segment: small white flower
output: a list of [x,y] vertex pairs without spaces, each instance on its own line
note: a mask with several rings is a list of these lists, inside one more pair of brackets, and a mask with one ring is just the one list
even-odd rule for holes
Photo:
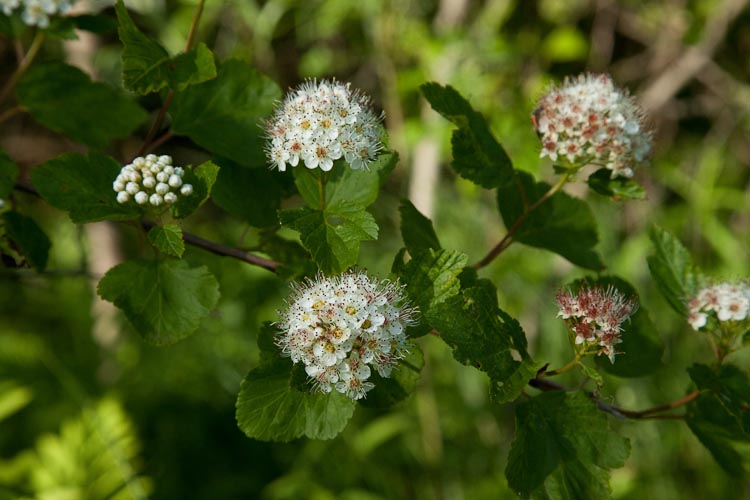
[[176,202],[178,197],[174,194],[176,193],[169,192],[164,195],[164,201],[165,203],[170,205]]
[[410,307],[403,294],[402,287],[395,283],[373,279],[362,272],[351,271],[337,277],[326,277],[322,275],[294,285],[287,310],[279,311],[280,319],[277,325],[280,330],[277,341],[283,355],[290,357],[294,363],[303,362],[316,390],[326,393],[334,389],[354,399],[361,399],[374,386],[369,380],[373,366],[381,376],[388,377],[393,368],[409,349],[405,331],[407,326],[415,323],[416,310]]
[[181,177],[175,174],[173,174],[169,177],[168,182],[169,187],[178,188],[182,185],[182,181]]
[[342,158],[354,169],[366,168],[383,147],[379,137],[380,117],[376,116],[369,108],[369,98],[358,92],[351,90],[349,84],[325,80],[318,82],[309,80],[288,93],[274,115],[266,124],[267,141],[266,152],[271,166],[285,172],[287,164],[296,167],[301,159],[307,168],[327,171],[331,169],[335,160]]
[[163,199],[161,195],[154,193],[149,198],[149,203],[153,206],[157,207],[161,205],[163,203]]
[[169,192],[169,191],[170,186],[165,183],[161,182],[156,185],[155,190],[156,193],[163,196],[164,195]]
[[117,193],[117,202],[121,204],[127,203],[130,199],[130,195],[125,191],[121,191]]
[[180,190],[180,193],[185,196],[190,196],[193,192],[193,186],[190,184],[183,184]]
[[145,188],[150,189],[154,188],[156,186],[157,182],[155,178],[151,176],[147,177],[145,177],[142,182],[142,184]]

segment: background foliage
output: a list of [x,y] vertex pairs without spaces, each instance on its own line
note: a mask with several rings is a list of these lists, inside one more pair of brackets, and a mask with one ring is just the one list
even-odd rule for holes
[[[201,44],[179,61],[196,3],[139,1],[126,3],[136,24],[165,48],[163,65],[156,65],[165,86],[183,87],[225,73],[253,83],[262,76],[229,58],[248,59],[274,82],[261,87],[266,98],[306,77],[336,77],[368,92],[385,112],[391,147],[400,160],[378,168],[395,169],[368,210],[379,227],[377,243],[361,237],[359,264],[385,276],[401,243],[400,217],[418,217],[400,198],[407,197],[434,222],[436,233],[404,238],[407,248],[460,249],[474,263],[504,234],[494,195],[472,183],[471,165],[450,165],[452,125],[421,99],[420,85],[429,80],[453,86],[484,116],[515,166],[545,180],[553,176],[550,165],[537,159],[539,146],[528,119],[546,82],[585,70],[612,72],[615,81],[632,89],[652,118],[657,147],[651,167],[636,173],[648,197],[620,204],[588,194],[601,242],[580,266],[597,268],[600,255],[609,272],[628,279],[652,314],[654,334],[665,344],[661,368],[647,376],[619,380],[606,374],[605,396],[628,408],[645,408],[681,397],[690,382],[706,383],[692,363],[711,361],[710,346],[673,313],[656,288],[645,261],[653,251],[647,229],[655,223],[678,236],[705,274],[727,278],[750,275],[750,173],[750,86],[747,80],[750,12],[745,1],[501,1],[208,1],[196,38],[216,53],[216,68],[207,62]],[[192,268],[172,264],[152,271],[161,276],[189,273],[204,292],[202,303],[209,317],[180,319],[201,324],[198,333],[166,349],[147,345],[120,314],[96,298],[96,282],[118,261],[141,254],[147,243],[128,225],[75,226],[64,213],[20,192],[15,202],[51,239],[50,256],[28,252],[28,263],[42,274],[6,263],[0,283],[0,498],[16,498],[32,490],[51,498],[272,498],[515,498],[503,473],[514,436],[514,415],[555,403],[572,412],[580,400],[551,393],[516,408],[492,404],[488,387],[494,377],[455,362],[450,347],[431,335],[418,340],[426,362],[415,394],[393,409],[360,408],[337,440],[270,444],[247,439],[235,425],[234,404],[245,374],[261,360],[257,345],[264,321],[273,321],[287,289],[283,275],[186,247]],[[121,87],[121,47],[115,22],[75,41],[48,41],[18,89],[18,99],[29,110],[0,124],[0,145],[21,168],[20,180],[36,180],[36,166],[66,151],[112,143],[114,157],[134,156],[147,132],[146,110],[155,115],[162,101],[136,80],[125,80],[138,95],[136,107]],[[195,212],[183,229],[229,245],[286,255],[284,262],[305,259],[258,228],[276,225],[274,199],[306,181],[242,166],[264,166],[255,123],[271,109],[249,116],[220,114],[222,100],[235,103],[240,90],[213,80],[177,95],[169,114],[175,135],[160,150],[184,163],[201,164],[208,159],[193,143],[221,154],[212,199]],[[734,498],[748,490],[746,471],[727,474],[682,421],[609,421],[633,448],[624,466],[611,472],[614,498]],[[557,366],[571,358],[561,321],[555,318],[554,289],[584,273],[563,259],[535,249],[533,232],[480,273],[497,287],[499,304],[523,325],[533,358]],[[80,189],[108,188],[118,168],[101,155],[75,152],[59,158],[57,183],[84,182]],[[92,100],[80,104],[108,126],[89,127],[80,117],[49,113],[59,99],[76,99],[77,92]],[[90,207],[74,205],[73,220],[93,222],[124,208],[100,203]],[[65,177],[65,163],[73,159],[114,175]],[[17,64],[13,41],[0,39],[2,75],[10,75]],[[108,280],[149,276],[148,263],[132,263]],[[623,447],[614,435],[601,465],[619,466]],[[61,491],[70,476],[92,486],[88,492]],[[564,411],[548,424],[552,435],[571,424]],[[353,263],[347,251],[325,265],[337,271]],[[103,284],[102,295],[114,301],[139,298],[114,296],[122,287]],[[180,64],[198,68],[204,78],[186,82]],[[362,204],[372,203],[378,186],[361,186]],[[31,465],[39,471],[19,490],[18,476]],[[74,137],[51,132],[70,128],[62,119],[82,123]],[[231,186],[241,182],[251,187],[248,197],[233,197]],[[48,72],[64,76],[64,89],[49,88]],[[338,217],[345,208],[332,191],[329,209]],[[161,344],[178,340],[161,337],[158,323],[146,327]],[[732,363],[748,368],[747,351],[732,355]],[[217,303],[208,271],[214,275],[223,293]],[[107,18],[117,19],[114,7],[96,4]],[[602,415],[596,412],[579,425],[596,426]],[[556,467],[532,462],[525,471],[534,482],[535,467]],[[583,182],[571,185],[571,194],[586,195]],[[475,179],[479,185],[503,190],[489,179]],[[541,439],[517,427],[518,439]],[[234,134],[209,133],[229,123]],[[287,211],[303,232],[305,219]],[[29,222],[10,219],[6,231]],[[84,70],[57,66],[62,58]],[[125,470],[108,464],[134,464]],[[586,249],[594,243],[578,237]]]

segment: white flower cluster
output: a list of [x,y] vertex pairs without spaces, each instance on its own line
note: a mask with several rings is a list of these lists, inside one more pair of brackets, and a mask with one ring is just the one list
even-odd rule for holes
[[564,319],[575,335],[575,344],[596,343],[601,347],[599,354],[606,354],[613,364],[616,352],[614,346],[621,342],[621,324],[635,312],[637,305],[632,299],[627,298],[618,290],[611,286],[606,289],[596,286],[591,288],[585,286],[573,294],[570,290],[559,290],[556,299],[559,309],[558,316]]
[[155,207],[174,204],[178,199],[178,193],[183,196],[190,196],[193,192],[193,185],[183,183],[184,168],[172,166],[172,158],[167,155],[158,156],[150,154],[145,157],[136,157],[131,164],[123,166],[112,187],[117,194],[117,202],[123,204],[133,200],[139,205],[149,204]]
[[50,21],[49,16],[60,15],[67,13],[70,9],[75,0],[0,0],[0,7],[6,16],[12,15],[15,10],[22,6],[23,10],[21,17],[24,23],[29,26],[37,26],[40,28],[45,28],[49,26]]
[[722,322],[731,321],[743,321],[750,318],[750,285],[745,282],[731,283],[726,282],[701,289],[696,296],[688,304],[688,321],[694,330],[698,330],[706,325],[709,314],[714,313],[717,319]]
[[540,100],[532,118],[535,128],[541,137],[542,145],[541,157],[548,156],[553,162],[564,156],[572,166],[582,167],[587,164],[598,164],[612,170],[612,177],[632,177],[634,167],[646,160],[651,150],[651,134],[644,129],[643,114],[628,93],[615,87],[610,76],[605,74],[586,74],[572,79],[566,79],[562,87],[552,86]]
[[281,331],[276,341],[284,356],[290,356],[294,363],[303,362],[307,373],[317,390],[327,393],[334,389],[356,400],[364,397],[375,385],[368,381],[373,367],[382,377],[389,377],[393,368],[407,351],[408,345],[404,327],[415,323],[416,310],[405,301],[401,285],[390,282],[372,279],[362,272],[350,271],[338,277],[329,278],[322,275],[293,286],[288,309],[279,312],[280,320],[277,325]]
[[308,169],[319,168],[324,171],[330,171],[334,161],[343,157],[352,169],[365,169],[382,148],[378,132],[380,120],[369,108],[369,98],[358,92],[350,90],[350,85],[332,81],[307,81],[288,93],[274,115],[265,125],[268,137],[267,154],[272,165],[284,172],[288,164],[295,168],[302,159]]

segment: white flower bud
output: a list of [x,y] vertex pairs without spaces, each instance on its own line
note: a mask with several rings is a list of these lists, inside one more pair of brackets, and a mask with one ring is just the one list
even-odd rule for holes
[[150,189],[154,188],[156,184],[156,179],[152,176],[148,177],[145,177],[142,182],[142,184],[145,188]]
[[175,193],[169,192],[164,195],[164,201],[165,203],[170,205],[176,202],[177,201],[177,197]]
[[168,192],[169,192],[169,186],[165,183],[161,182],[156,185],[155,190],[156,193],[163,196],[164,195]]
[[118,177],[118,181],[117,179],[113,184],[113,190],[118,193],[124,191],[125,189],[125,185]]
[[163,172],[170,176],[174,174],[174,167],[170,165],[165,165],[163,169]]
[[149,162],[154,163],[158,161],[158,157],[156,155],[152,154],[148,154],[145,158],[146,161]]
[[182,167],[175,167],[174,172],[174,174],[179,176],[181,177],[183,176],[185,171],[184,170]]
[[133,182],[128,182],[125,188],[126,191],[131,195],[133,195],[137,193],[140,189],[139,185],[137,183]]
[[162,171],[162,169],[161,165],[157,164],[154,164],[150,166],[149,169],[153,174],[157,174]]
[[155,193],[150,196],[149,201],[151,205],[155,206],[159,206],[163,203],[163,199],[161,195]]
[[130,194],[129,196],[128,192],[123,191],[119,191],[117,195],[117,202],[121,204],[127,203],[130,198]]
[[145,166],[145,162],[144,158],[140,157],[139,157],[135,159],[134,159],[132,163],[133,166],[140,169],[144,167]]
[[172,157],[168,155],[162,155],[158,157],[158,161],[166,165],[170,165],[172,162]]
[[139,191],[135,196],[134,198],[136,202],[140,205],[146,204],[148,201],[149,197],[147,193],[143,191]]
[[170,186],[174,188],[179,188],[182,184],[182,180],[180,176],[174,174],[169,177],[168,183],[169,185]]
[[161,183],[167,182],[169,178],[169,177],[165,172],[161,171],[156,174],[156,180]]
[[184,196],[188,196],[192,194],[193,192],[193,186],[190,184],[183,184],[180,190],[180,193]]

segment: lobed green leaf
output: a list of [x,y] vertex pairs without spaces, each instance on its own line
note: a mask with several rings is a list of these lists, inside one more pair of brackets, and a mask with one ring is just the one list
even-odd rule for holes
[[686,422],[693,433],[708,450],[725,471],[736,477],[747,474],[747,457],[740,455],[735,447],[737,443],[750,443],[750,376],[736,366],[726,364],[714,368],[700,364],[696,364],[687,370],[691,378],[702,393],[687,406]]
[[452,166],[459,175],[483,187],[490,189],[513,183],[513,171],[512,162],[503,148],[494,137],[484,117],[472,108],[469,102],[464,98],[451,86],[442,86],[433,82],[421,85],[420,90],[433,109],[456,125],[458,129],[454,131],[452,136],[453,158]]
[[59,209],[68,211],[71,219],[75,223],[84,223],[105,220],[123,220],[134,219],[140,216],[139,208],[130,204],[118,204],[112,185],[120,171],[121,166],[111,157],[98,153],[92,152],[87,155],[76,153],[66,153],[41,165],[33,170],[31,174],[32,181],[42,197],[51,205]]
[[33,219],[13,211],[2,214],[5,232],[8,238],[14,243],[16,248],[26,259],[28,263],[38,271],[41,272],[46,268],[51,243],[48,237]]
[[217,178],[220,168],[211,161],[207,161],[193,168],[187,168],[183,177],[183,183],[193,185],[193,193],[189,196],[180,196],[177,202],[174,206],[174,215],[178,218],[183,218],[188,216],[197,210],[210,197],[212,188]]
[[288,359],[284,359],[277,355],[276,359],[271,359],[250,371],[242,382],[236,405],[236,417],[239,428],[249,437],[257,440],[287,442],[303,436],[313,439],[331,439],[340,433],[346,426],[353,414],[355,405],[353,401],[343,394],[333,391],[329,394],[315,393],[300,390],[292,381],[292,362]]
[[161,252],[166,255],[181,258],[185,250],[185,245],[183,239],[183,234],[181,228],[175,224],[167,224],[163,225],[156,225],[149,231],[147,236],[150,243]]
[[686,304],[697,292],[700,279],[699,269],[693,264],[692,258],[687,250],[674,235],[657,226],[653,226],[648,233],[656,252],[647,259],[650,272],[660,291],[672,308],[680,315],[687,316],[687,309]]
[[281,204],[282,188],[275,173],[266,169],[250,169],[244,168],[229,160],[217,160],[221,168],[212,191],[212,198],[216,205],[229,213],[238,217],[255,227],[266,228],[276,227],[279,223],[277,213]]
[[622,467],[630,451],[629,441],[615,433],[610,427],[606,416],[586,394],[578,392],[552,392],[544,393],[516,406],[516,435],[509,454],[506,475],[509,486],[523,498],[529,497],[566,500],[599,500],[611,497],[609,485],[609,469]]
[[179,54],[171,58],[167,51],[156,41],[142,33],[132,21],[122,0],[118,0],[115,7],[119,25],[118,32],[120,40],[123,44],[122,59],[123,84],[127,89],[142,95],[158,91],[166,87],[176,91],[182,91],[190,85],[201,83],[216,77],[216,69],[212,52],[202,43],[188,52]]
[[[604,268],[601,258],[594,248],[598,242],[598,235],[595,220],[588,204],[563,192],[559,191],[528,215],[513,237],[515,241],[554,252],[581,267],[598,271]],[[532,176],[526,172],[516,171],[518,182],[504,185],[498,188],[497,197],[499,209],[506,226],[510,228],[524,215],[526,208],[538,200],[551,188],[549,184],[542,182],[535,182]]]
[[477,280],[472,277],[464,280],[465,284],[460,293],[429,309],[425,315],[428,322],[440,332],[440,336],[453,350],[453,357],[463,364],[474,367],[486,373],[490,378],[490,393],[492,400],[501,403],[516,399],[528,383],[536,375],[537,368],[528,356],[523,341],[522,361],[515,360],[512,351],[520,336],[526,338],[518,323],[500,310],[497,304],[497,294],[494,285],[488,280]]
[[17,89],[17,96],[20,103],[38,122],[52,130],[66,135],[75,141],[96,148],[104,148],[114,139],[127,137],[148,118],[146,112],[136,103],[107,85],[93,82],[87,75],[78,69],[62,63],[46,63],[33,66],[22,79]]
[[612,171],[606,168],[601,168],[589,176],[587,181],[590,188],[594,191],[604,196],[607,196],[615,200],[636,199],[643,199],[647,196],[644,188],[634,180],[629,178],[619,177],[612,178]]
[[138,333],[150,344],[159,346],[173,344],[185,338],[193,333],[216,305],[219,297],[219,289],[217,281],[205,266],[190,268],[184,260],[130,260],[110,269],[100,281],[97,291],[102,298],[113,303],[123,311]]
[[404,199],[401,203],[399,210],[401,217],[401,233],[404,244],[411,253],[415,253],[421,250],[430,249],[439,250],[441,246],[431,221],[417,210],[415,206],[408,200]]
[[263,118],[270,115],[276,101],[281,98],[281,91],[275,83],[255,70],[247,63],[237,60],[229,60],[219,65],[216,78],[212,80],[190,87],[176,94],[171,106],[172,128],[176,134],[188,136],[196,143],[217,156],[224,157],[246,167],[256,167],[265,165],[267,161],[264,154],[264,132],[261,126]]
[[315,262],[324,273],[340,273],[356,263],[359,255],[360,243],[367,240],[376,240],[378,235],[378,227],[371,214],[358,206],[342,203],[334,207],[329,207],[322,211],[305,207],[298,209],[280,211],[279,216],[282,224],[299,232],[303,246],[310,252]]

